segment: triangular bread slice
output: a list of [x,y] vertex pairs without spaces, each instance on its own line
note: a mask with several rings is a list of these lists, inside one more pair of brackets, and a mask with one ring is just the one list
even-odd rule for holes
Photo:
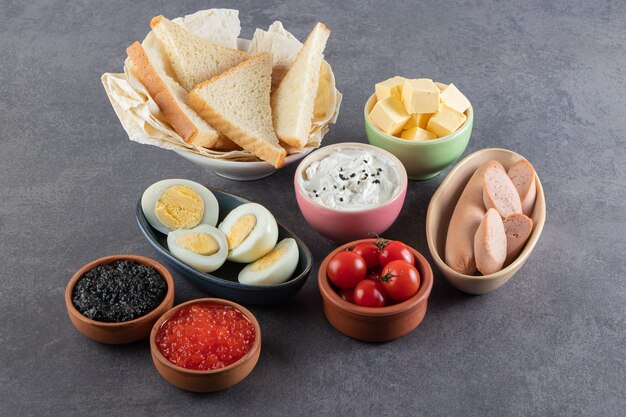
[[272,113],[270,105],[270,97],[272,66],[272,59],[270,53],[261,53],[234,67],[224,73],[198,85],[189,93],[190,105],[204,118],[230,139],[259,158],[268,162],[277,168],[283,167],[286,151],[280,145],[272,124]]
[[311,130],[315,99],[317,94],[320,76],[320,69],[323,59],[323,54],[330,31],[324,24],[318,22],[309,35],[296,59],[272,96],[273,121],[277,136],[282,141],[290,146],[297,148],[303,148],[308,141]]
[[132,71],[146,88],[173,129],[188,143],[205,147],[211,147],[218,141],[219,133],[188,106],[188,93],[173,79],[169,76],[158,66],[153,64],[145,50],[139,42],[135,42],[126,49],[129,58]]
[[177,78],[181,85],[188,91],[198,84],[222,73],[232,67],[250,58],[247,53],[216,44],[188,32],[181,26],[162,16],[158,16],[153,18],[150,24],[154,32],[166,51]]

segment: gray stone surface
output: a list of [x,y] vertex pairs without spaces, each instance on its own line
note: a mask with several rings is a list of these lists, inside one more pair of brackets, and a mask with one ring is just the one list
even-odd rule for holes
[[[67,319],[63,302],[63,290],[73,271],[96,257],[116,253],[154,254],[135,226],[134,206],[145,187],[162,178],[183,177],[234,192],[264,204],[309,244],[318,263],[334,246],[309,228],[297,208],[291,184],[294,165],[266,179],[247,183],[228,181],[204,171],[168,151],[129,142],[109,104],[99,80],[102,72],[121,69],[125,47],[146,34],[150,17],[161,13],[171,17],[220,4],[215,2],[33,1],[1,0],[0,7],[0,227],[2,234],[0,257],[0,358],[0,414],[5,416],[78,415],[152,416],[159,415],[299,416],[318,415],[539,415],[583,415],[616,416],[626,414],[626,239],[626,150],[625,131],[626,3],[620,1],[498,2],[476,0],[453,3],[434,1],[388,5],[375,0],[295,2],[233,1],[221,5],[240,9],[244,37],[279,18],[301,39],[318,19],[334,30],[326,52],[345,98],[339,120],[325,142],[365,141],[361,109],[375,82],[392,75],[425,76],[456,83],[473,103],[476,113],[474,134],[466,154],[487,147],[504,147],[521,153],[535,163],[547,194],[548,218],[542,237],[530,259],[514,279],[495,293],[476,297],[458,292],[437,272],[427,315],[421,327],[401,340],[381,345],[358,343],[339,334],[324,319],[314,271],[301,293],[281,308],[252,308],[263,328],[264,342],[260,362],[248,379],[232,389],[209,396],[178,391],[159,377],[152,365],[147,342],[117,348],[95,344],[78,334]],[[424,229],[426,207],[445,173],[432,180],[411,183],[403,212],[385,236],[404,240],[429,256]],[[176,302],[204,296],[178,276]]]

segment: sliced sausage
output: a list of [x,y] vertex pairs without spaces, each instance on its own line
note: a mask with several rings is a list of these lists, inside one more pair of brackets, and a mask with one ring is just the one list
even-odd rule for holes
[[477,269],[484,275],[488,275],[500,271],[505,261],[507,253],[507,239],[502,219],[498,211],[491,207],[484,216],[476,232],[474,239],[474,250]]
[[506,218],[503,223],[507,240],[507,254],[505,262],[505,265],[507,265],[517,258],[530,236],[532,231],[533,223],[532,219],[523,214],[514,213]]
[[518,192],[522,206],[522,211],[526,216],[531,216],[533,211],[536,197],[535,171],[531,163],[526,160],[520,160],[509,169],[508,174]]
[[449,224],[446,240],[445,251],[445,261],[448,266],[457,272],[468,275],[473,275],[476,271],[476,264],[474,254],[474,237],[486,210],[483,201],[483,178],[486,170],[492,167],[505,171],[498,161],[493,160],[485,163],[478,168],[468,182],[456,205]]
[[483,179],[483,198],[484,204],[487,209],[494,208],[499,212],[502,218],[505,218],[511,214],[516,213],[522,213],[522,207],[519,195],[512,181],[507,174],[505,170],[492,167],[485,171]]

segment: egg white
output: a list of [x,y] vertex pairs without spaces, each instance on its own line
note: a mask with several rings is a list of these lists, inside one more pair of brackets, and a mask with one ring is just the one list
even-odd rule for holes
[[[181,229],[174,231],[168,232],[167,243],[169,251],[178,259],[188,265],[202,272],[211,272],[220,268],[226,260],[228,253],[228,244],[225,236],[223,232],[216,228],[207,224],[202,224],[190,229]],[[190,233],[205,233],[213,237],[217,242],[219,246],[219,250],[215,254],[207,256],[196,253],[185,248],[177,244],[177,239],[181,236]]]
[[275,218],[266,208],[259,204],[255,203],[248,203],[239,206],[232,210],[220,224],[218,228],[227,236],[235,223],[239,218],[247,214],[253,214],[256,218],[256,225],[247,237],[236,247],[229,251],[228,258],[229,261],[241,263],[249,263],[255,261],[265,255],[273,249],[276,244],[278,237],[278,227]]
[[186,186],[197,192],[204,201],[204,213],[200,223],[212,226],[216,226],[219,213],[219,206],[216,198],[210,190],[200,184],[193,181],[182,179],[166,179],[153,184],[144,191],[141,201],[142,210],[147,220],[153,228],[166,235],[171,231],[159,221],[155,213],[156,204],[163,192],[168,188],[178,185]]
[[260,262],[264,259],[262,258],[253,263],[249,264],[240,271],[238,278],[240,283],[251,285],[273,285],[283,283],[290,279],[297,267],[299,259],[299,252],[297,244],[295,240],[291,238],[286,238],[279,242],[275,248],[286,247],[286,251],[273,264],[269,265],[264,268],[257,271],[252,270],[256,262]]

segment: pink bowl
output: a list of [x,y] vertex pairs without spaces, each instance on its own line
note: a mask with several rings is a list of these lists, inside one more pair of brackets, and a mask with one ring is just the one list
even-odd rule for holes
[[[386,231],[398,217],[405,199],[408,181],[406,171],[401,161],[392,154],[375,146],[361,143],[339,143],[321,148],[307,156],[299,165],[294,176],[294,185],[297,201],[300,209],[307,222],[320,234],[337,243],[343,243],[362,238],[374,237]],[[338,150],[349,148],[366,149],[387,159],[396,169],[401,180],[400,189],[389,201],[377,206],[360,210],[339,210],[326,207],[310,199],[303,190],[301,182],[303,178],[302,174],[311,163],[321,159]]]

